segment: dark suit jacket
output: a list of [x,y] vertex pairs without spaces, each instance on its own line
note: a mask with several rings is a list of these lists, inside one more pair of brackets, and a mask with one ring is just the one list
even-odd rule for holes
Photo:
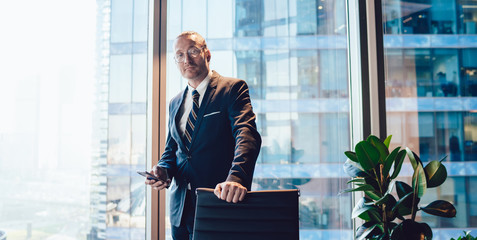
[[250,190],[256,161],[261,145],[261,138],[256,129],[255,116],[253,112],[250,100],[248,87],[244,80],[224,77],[213,71],[210,81],[200,106],[192,138],[190,152],[186,149],[182,137],[178,129],[181,116],[178,113],[182,104],[187,88],[171,100],[169,108],[169,130],[166,143],[165,151],[157,165],[166,169],[170,178],[174,180],[171,190],[170,213],[171,223],[175,226],[179,226],[184,207],[184,202],[188,184],[191,183],[192,193],[198,187],[213,188],[219,183],[227,180],[237,182],[241,184]]

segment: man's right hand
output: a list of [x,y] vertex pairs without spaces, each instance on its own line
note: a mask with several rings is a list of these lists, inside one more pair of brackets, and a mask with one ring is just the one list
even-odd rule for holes
[[158,178],[163,180],[161,180],[155,181],[157,180],[150,180],[146,179],[145,184],[150,185],[151,185],[152,188],[156,190],[161,190],[168,187],[170,185],[171,181],[168,177],[167,173],[165,169],[156,165],[153,168],[150,172],[152,174],[156,176]]

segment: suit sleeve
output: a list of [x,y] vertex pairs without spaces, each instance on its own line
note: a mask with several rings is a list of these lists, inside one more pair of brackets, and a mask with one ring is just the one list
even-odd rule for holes
[[[169,178],[171,178],[176,174],[177,170],[176,153],[178,146],[177,142],[172,138],[171,133],[171,127],[169,124],[169,129],[167,135],[165,150],[161,156],[160,160],[159,160],[157,165],[160,167],[165,168],[168,174]],[[172,100],[169,107],[169,112],[171,112],[171,110]]]
[[253,111],[249,94],[249,90],[247,85],[244,80],[240,80],[231,87],[230,92],[229,115],[229,119],[231,123],[232,134],[235,140],[234,159],[226,181],[238,182],[250,190],[255,166],[261,145],[261,138],[259,133],[258,133],[255,121],[256,120],[256,116]]

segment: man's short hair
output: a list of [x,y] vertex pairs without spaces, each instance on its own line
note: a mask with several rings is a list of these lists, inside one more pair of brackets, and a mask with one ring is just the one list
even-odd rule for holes
[[176,37],[176,40],[182,37],[196,36],[196,38],[195,40],[197,44],[199,44],[205,48],[203,49],[207,49],[207,45],[205,39],[198,33],[194,31],[184,31]]

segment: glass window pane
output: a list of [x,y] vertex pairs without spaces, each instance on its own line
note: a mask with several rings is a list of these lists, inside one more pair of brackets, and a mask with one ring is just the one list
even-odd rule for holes
[[132,62],[131,55],[114,55],[110,57],[110,81],[109,83],[110,87],[109,102],[115,102],[122,103],[131,101],[131,60]]
[[109,118],[109,134],[108,141],[109,145],[108,150],[108,164],[129,164],[130,160],[130,148],[131,140],[130,136],[131,130],[130,116],[124,115],[110,115]]
[[[132,23],[133,15],[133,0],[112,0],[110,4],[110,8],[111,16],[110,14],[111,22],[111,42],[121,42],[125,43],[127,42],[131,42],[133,34],[133,21]],[[136,18],[138,16],[133,16]]]
[[132,39],[136,42],[146,42],[148,37],[148,25],[149,17],[148,13],[149,9],[148,4],[149,6],[149,1],[147,0],[134,0],[134,10],[133,29],[134,39]]
[[[207,11],[214,14],[208,14],[207,26],[208,36],[211,38],[232,38],[233,34],[233,20],[229,16],[233,14],[233,8],[234,0],[208,0]],[[215,11],[218,9],[222,9],[222,11]]]
[[147,96],[147,82],[143,80],[147,78],[147,54],[133,54],[132,79],[132,102],[141,103],[146,102]]
[[144,178],[135,174],[136,170],[144,170],[146,165],[147,120],[150,116],[146,115],[148,75],[147,49],[149,36],[149,1],[145,0],[43,1],[27,1],[18,2],[0,2],[0,27],[5,34],[15,38],[1,38],[0,43],[0,61],[2,66],[9,66],[0,71],[0,103],[1,114],[0,125],[0,239],[145,239],[146,210]]
[[[433,228],[434,238],[445,239],[459,236],[454,234],[462,229],[470,228],[475,225],[472,196],[467,185],[473,181],[477,158],[474,148],[474,137],[477,124],[474,113],[477,109],[474,87],[476,68],[475,56],[476,45],[469,45],[466,41],[476,42],[475,30],[477,2],[462,0],[395,1],[387,0],[383,2],[384,46],[385,64],[387,127],[388,135],[393,135],[391,145],[408,147],[418,154],[425,165],[430,161],[445,158],[444,163],[450,176],[442,186],[429,190],[421,201],[420,206],[424,206],[434,200],[440,199],[449,201],[455,205],[457,210],[457,218],[445,219],[423,214],[417,220],[426,222]],[[405,176],[408,183],[411,176]]]
[[[302,239],[352,239],[351,205],[351,194],[338,195],[339,191],[346,188],[347,177],[341,169],[346,157],[343,152],[350,149],[350,139],[348,91],[349,79],[347,58],[346,1],[323,1],[309,0],[267,1],[243,0],[216,2],[218,1],[196,1],[193,9],[213,9],[221,15],[220,23],[213,22],[216,18],[212,16],[184,14],[184,8],[192,9],[186,2],[168,1],[168,13],[167,100],[186,89],[187,80],[182,78],[172,57],[173,41],[181,31],[191,30],[196,31],[206,38],[212,54],[211,68],[222,75],[243,79],[248,83],[254,111],[257,115],[257,126],[262,138],[262,147],[255,170],[252,190],[301,188],[300,207],[301,231],[300,235]],[[232,23],[233,35],[219,27]],[[187,22],[186,26],[181,26],[179,22]],[[204,23],[208,28],[204,31]]]

